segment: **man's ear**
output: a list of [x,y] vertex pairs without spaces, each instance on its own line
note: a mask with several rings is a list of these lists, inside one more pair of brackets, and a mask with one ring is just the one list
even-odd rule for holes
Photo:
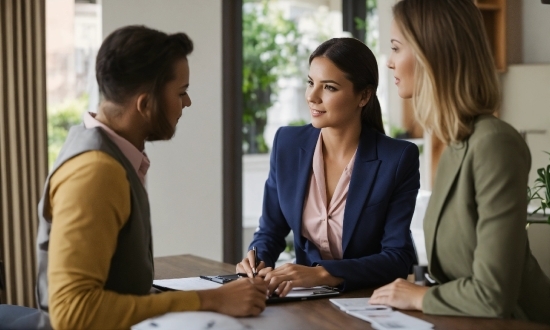
[[148,93],[141,93],[143,94],[139,94],[136,100],[136,108],[139,113],[145,118],[149,119],[151,114],[151,100]]

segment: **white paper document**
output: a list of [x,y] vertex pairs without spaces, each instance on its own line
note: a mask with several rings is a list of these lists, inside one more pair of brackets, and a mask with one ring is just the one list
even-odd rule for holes
[[168,289],[185,291],[196,290],[214,289],[222,286],[222,284],[217,283],[207,280],[202,279],[199,277],[190,277],[186,278],[181,278],[158,280],[154,280],[152,285]]
[[402,330],[406,329],[415,330],[427,330],[433,328],[433,324],[397,311],[384,312],[370,311],[349,311],[348,314],[364,320],[370,322],[372,327],[379,330],[395,330],[397,329]]
[[[166,289],[173,290],[178,290],[189,291],[196,290],[215,289],[221,287],[223,284],[218,283],[198,277],[191,277],[187,278],[181,278],[157,280],[152,281],[154,286],[162,290]],[[268,302],[286,301],[296,299],[306,299],[329,296],[334,296],[339,294],[339,292],[328,288],[319,286],[319,287],[306,288],[300,287],[293,288],[286,296],[281,298],[277,297],[269,298]]]
[[390,307],[381,305],[373,305],[369,304],[369,298],[335,298],[329,300],[343,311],[367,310],[376,311],[389,311],[393,310]]
[[391,308],[386,306],[369,304],[369,298],[337,298],[335,299],[330,299],[331,302],[350,315],[371,323],[372,327],[379,330],[402,330],[406,329],[421,330],[433,329],[433,324],[397,311],[395,311]]
[[246,327],[235,318],[222,314],[211,312],[173,312],[145,320],[131,327],[132,330],[161,330],[184,329],[188,330],[209,329],[213,330],[217,329],[232,330],[240,330],[251,329]]

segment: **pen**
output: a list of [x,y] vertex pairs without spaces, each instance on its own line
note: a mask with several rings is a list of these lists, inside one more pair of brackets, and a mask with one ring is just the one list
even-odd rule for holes
[[254,278],[257,272],[258,262],[257,254],[257,250],[255,246],[254,245],[252,249],[253,251],[254,261],[253,276]]

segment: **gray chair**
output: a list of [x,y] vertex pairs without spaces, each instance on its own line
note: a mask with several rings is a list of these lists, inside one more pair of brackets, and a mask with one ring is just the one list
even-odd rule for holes
[[[41,311],[42,310],[14,305],[1,304],[1,297],[0,299],[0,330],[28,330],[32,329],[51,330],[51,328],[48,314]],[[0,294],[5,290],[6,284],[4,278],[4,272],[3,261],[0,260]]]
[[4,261],[0,260],[0,304],[2,304],[2,298],[5,286],[4,275],[4,267],[3,262]]
[[428,265],[419,265],[419,259],[415,242],[411,231],[411,237],[415,254],[416,262],[412,265],[410,273],[414,275],[414,280],[416,284],[420,284],[426,286],[433,286],[436,282],[429,276],[428,269]]
[[33,329],[46,330],[51,330],[51,328],[48,315],[40,310],[32,308],[14,305],[0,304],[0,330],[29,330]]

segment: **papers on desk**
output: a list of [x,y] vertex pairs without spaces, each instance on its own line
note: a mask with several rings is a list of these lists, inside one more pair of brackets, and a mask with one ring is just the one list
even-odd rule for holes
[[334,299],[330,299],[330,301],[341,309],[341,310],[346,312],[351,311],[363,310],[378,311],[392,311],[391,307],[380,305],[369,305],[369,298],[336,298]]
[[161,289],[180,290],[184,291],[197,290],[214,289],[218,288],[223,285],[218,283],[202,279],[199,277],[190,277],[188,278],[181,278],[158,280],[153,280],[153,286]]
[[194,330],[213,329],[241,330],[250,329],[246,327],[235,318],[222,314],[211,312],[173,312],[145,320],[131,327],[132,330],[138,330],[187,329]]
[[[153,280],[153,285],[154,287],[163,291],[168,290],[180,290],[187,291],[196,290],[215,289],[221,287],[223,284],[218,283],[198,277],[191,277],[187,278],[181,278],[158,280]],[[309,288],[298,287],[294,288],[284,297],[278,297],[274,295],[267,300],[270,303],[282,302],[296,300],[303,300],[335,296],[339,294],[339,292],[330,288],[321,286]]]
[[337,306],[343,311],[351,315],[371,323],[372,327],[379,330],[402,329],[408,329],[425,330],[433,328],[433,324],[391,309],[387,306],[375,305],[369,305],[369,298],[342,298],[340,299],[330,299],[331,302]]

